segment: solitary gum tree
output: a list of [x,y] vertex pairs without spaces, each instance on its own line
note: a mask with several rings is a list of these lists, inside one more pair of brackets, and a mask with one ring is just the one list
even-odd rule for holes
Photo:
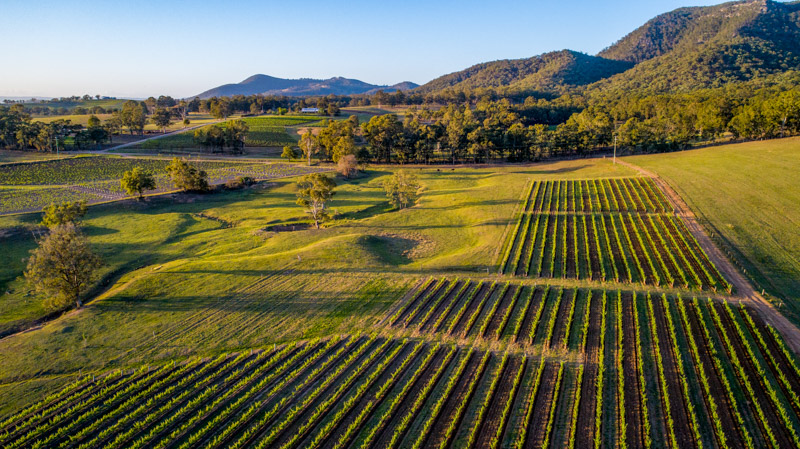
[[311,158],[313,154],[317,152],[319,143],[317,139],[309,128],[301,137],[300,143],[300,147],[305,155],[307,159],[307,165],[311,166]]
[[162,133],[166,133],[166,129],[172,124],[172,120],[171,113],[169,110],[161,108],[156,109],[151,118],[153,122],[158,128],[162,130]]
[[406,172],[405,170],[399,170],[389,179],[384,182],[384,188],[387,194],[387,197],[392,205],[398,209],[402,209],[413,205],[417,200],[419,196],[419,190],[420,186],[415,176]]
[[297,184],[299,188],[297,195],[297,204],[303,206],[314,221],[316,229],[319,229],[321,223],[329,218],[326,208],[326,204],[331,198],[335,194],[334,189],[336,185],[335,181],[329,177],[321,173],[314,173],[305,176],[300,179]]
[[199,170],[189,164],[184,160],[177,158],[173,158],[172,162],[165,168],[176,188],[186,191],[198,191],[202,192],[208,190],[209,187],[207,179],[207,174],[204,170]]
[[79,309],[83,304],[81,296],[94,278],[97,270],[102,264],[101,259],[92,251],[86,238],[78,229],[74,223],[69,222],[55,227],[51,230],[50,234],[39,242],[39,247],[32,251],[25,273],[26,280],[35,290],[46,296],[46,303],[53,308],[62,308],[74,302]]
[[129,195],[137,194],[139,200],[143,200],[143,191],[148,190],[152,190],[156,188],[155,180],[151,174],[143,170],[139,167],[136,167],[131,170],[124,173],[121,181],[121,185]]

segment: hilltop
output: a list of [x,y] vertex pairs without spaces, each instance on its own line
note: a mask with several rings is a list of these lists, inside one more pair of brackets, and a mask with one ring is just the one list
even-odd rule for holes
[[359,80],[340,77],[334,77],[327,80],[306,78],[296,79],[284,79],[261,74],[256,74],[239,83],[227,84],[210,89],[197,95],[201,99],[215,97],[239,95],[272,95],[295,96],[326,95],[332,94],[337,95],[347,95],[369,93],[373,93],[381,89],[387,92],[393,92],[399,90],[406,90],[414,88],[417,84],[407,81],[390,86],[370,84]]

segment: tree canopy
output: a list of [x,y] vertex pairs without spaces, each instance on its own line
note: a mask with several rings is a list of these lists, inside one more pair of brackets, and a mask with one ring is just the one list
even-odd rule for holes
[[328,202],[335,194],[336,183],[333,179],[322,173],[313,173],[303,176],[297,183],[298,189],[296,201],[298,205],[303,206],[314,222],[316,228],[320,229],[320,224],[330,218],[326,206]]
[[390,203],[397,209],[403,209],[411,206],[418,200],[420,185],[416,177],[404,170],[397,170],[388,180],[384,181],[383,185]]
[[209,187],[207,177],[207,173],[192,166],[184,160],[177,158],[172,159],[171,163],[166,168],[166,170],[176,188],[186,191],[191,191],[202,192],[208,190]]
[[43,209],[43,214],[42,225],[52,228],[67,224],[76,224],[79,219],[85,216],[87,209],[86,201],[71,202],[52,203]]
[[143,198],[143,192],[147,190],[152,190],[156,188],[155,180],[151,173],[145,171],[138,167],[134,167],[133,169],[125,172],[121,180],[121,187],[130,195],[136,194],[140,200]]
[[53,228],[49,234],[39,242],[39,247],[32,251],[25,272],[25,277],[28,282],[36,291],[45,296],[45,304],[52,308],[61,308],[73,303],[80,308],[82,304],[81,296],[94,279],[96,275],[96,271],[102,264],[101,259],[92,251],[86,238],[78,229],[74,223],[66,223]]

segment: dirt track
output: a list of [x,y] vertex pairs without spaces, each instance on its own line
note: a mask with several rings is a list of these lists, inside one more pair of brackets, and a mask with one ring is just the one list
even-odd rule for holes
[[743,301],[758,312],[764,321],[777,329],[783,336],[787,344],[796,354],[800,354],[800,330],[777,310],[761,295],[756,291],[749,282],[732,264],[713,243],[697,220],[695,215],[681,197],[662,179],[655,173],[635,165],[618,159],[619,163],[637,171],[653,179],[675,208],[676,214],[683,219],[687,227],[711,260],[725,277],[734,286],[735,294],[729,299],[733,302]]

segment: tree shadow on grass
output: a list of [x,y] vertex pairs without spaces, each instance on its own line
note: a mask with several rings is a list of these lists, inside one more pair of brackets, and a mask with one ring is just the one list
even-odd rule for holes
[[361,210],[349,212],[337,215],[335,219],[350,220],[356,220],[373,217],[379,215],[391,212],[396,210],[386,201],[384,201]]
[[586,168],[591,166],[587,164],[582,164],[584,165],[580,165],[569,167],[563,167],[556,169],[550,169],[526,170],[514,172],[519,174],[540,175],[548,175],[568,173],[579,171]]
[[[434,225],[395,225],[383,223],[380,224],[380,228],[387,231],[394,230],[417,231],[422,231],[430,229],[465,229],[476,226],[506,226],[513,220],[494,219],[496,220],[489,220],[467,225],[456,224]],[[353,228],[374,228],[376,225],[357,223],[349,223],[345,226]]]

